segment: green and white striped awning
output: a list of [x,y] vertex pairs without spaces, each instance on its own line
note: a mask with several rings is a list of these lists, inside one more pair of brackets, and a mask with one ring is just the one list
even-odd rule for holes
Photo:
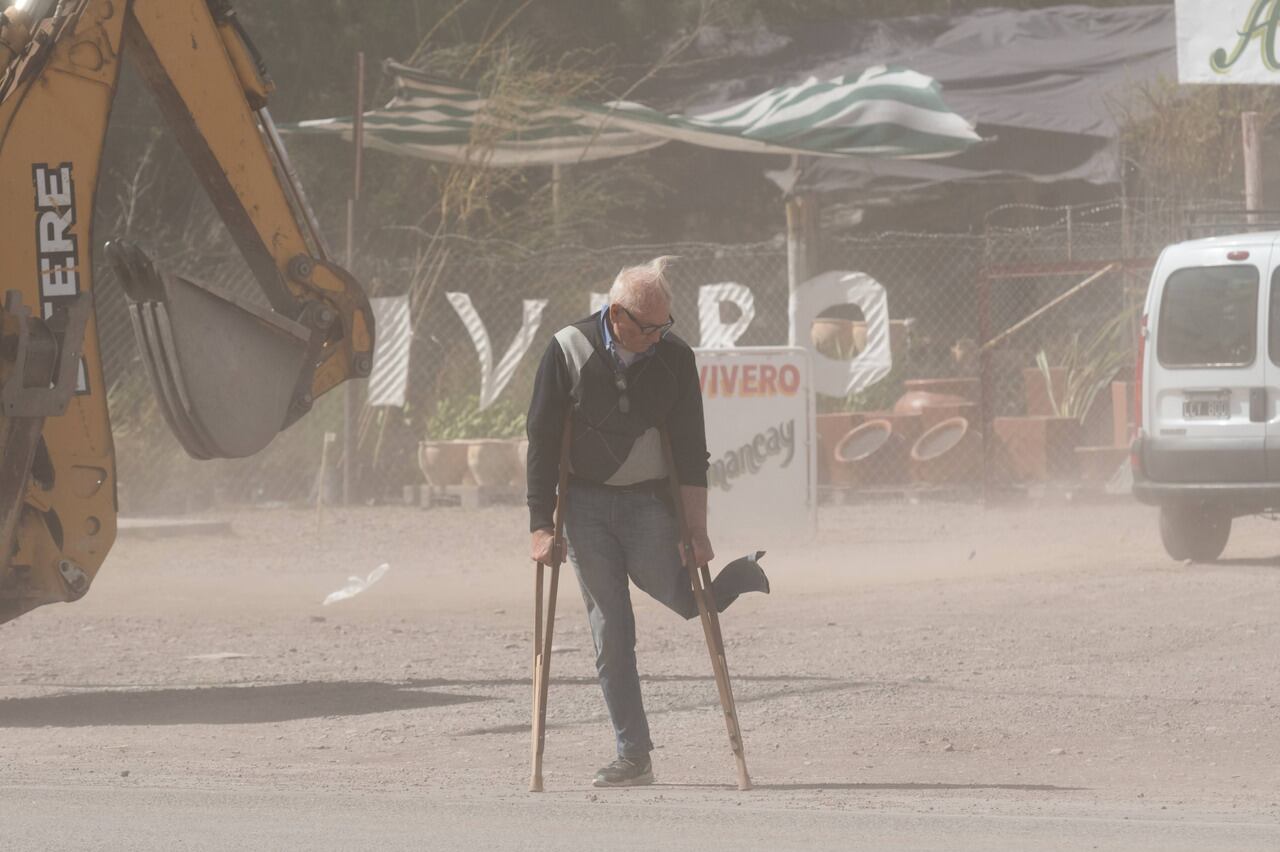
[[[812,78],[800,84],[773,89],[741,103],[699,115],[668,115],[636,103],[620,102],[599,105],[577,102],[553,106],[504,104],[498,109],[472,90],[434,80],[408,67],[391,64],[397,92],[385,108],[364,113],[365,147],[440,161],[505,167],[568,164],[632,154],[676,140],[705,147],[762,153],[907,158],[930,158],[954,155],[981,141],[970,124],[947,107],[933,78],[905,69],[877,65],[855,78],[846,76],[823,81]],[[289,128],[297,133],[353,135],[350,117],[303,121]]]

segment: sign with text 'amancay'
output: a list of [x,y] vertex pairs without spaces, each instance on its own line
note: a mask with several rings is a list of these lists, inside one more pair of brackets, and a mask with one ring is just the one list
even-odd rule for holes
[[769,549],[774,541],[807,538],[813,533],[816,518],[815,439],[809,352],[801,347],[746,347],[729,349],[695,349],[703,396],[710,466],[708,473],[710,533],[720,555],[730,559],[742,554],[725,549]]
[[1177,65],[1179,82],[1185,84],[1280,84],[1280,0],[1176,0]]

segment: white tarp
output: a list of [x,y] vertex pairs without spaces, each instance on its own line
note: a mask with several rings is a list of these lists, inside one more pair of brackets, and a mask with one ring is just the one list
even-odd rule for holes
[[1280,84],[1280,45],[1277,41],[1280,18],[1280,0],[1176,0],[1176,31],[1178,78],[1182,84]]

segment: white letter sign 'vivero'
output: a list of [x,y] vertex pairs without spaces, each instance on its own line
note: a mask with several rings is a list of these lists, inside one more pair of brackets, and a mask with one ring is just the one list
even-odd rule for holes
[[[840,397],[866,389],[883,379],[892,369],[887,298],[884,286],[862,272],[833,271],[820,274],[798,286],[790,296],[790,329],[791,345],[811,348],[813,364],[813,387],[816,392],[829,396]],[[813,321],[828,308],[847,304],[856,305],[861,311],[866,324],[867,336],[865,348],[850,360],[836,360],[813,350],[810,337]]]
[[[750,289],[738,283],[720,283],[700,286],[698,294],[698,308],[702,347],[712,349],[732,348],[748,329],[755,317],[754,295]],[[725,302],[735,306],[739,314],[736,320],[726,323],[721,319],[721,308]]]
[[517,367],[531,346],[540,325],[543,311],[548,303],[546,299],[523,299],[523,314],[521,328],[507,349],[495,370],[493,362],[493,349],[486,326],[474,307],[468,294],[449,292],[446,296],[468,331],[479,358],[481,374],[481,386],[479,398],[479,407],[482,411],[494,402],[511,379]]

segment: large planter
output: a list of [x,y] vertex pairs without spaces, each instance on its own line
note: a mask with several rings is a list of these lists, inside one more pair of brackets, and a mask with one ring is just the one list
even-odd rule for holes
[[908,381],[906,392],[894,403],[893,412],[898,415],[920,415],[924,429],[930,428],[943,420],[956,416],[964,416],[972,422],[977,422],[977,406],[965,396],[926,389],[930,386]]
[[977,404],[981,401],[981,384],[979,379],[974,377],[952,377],[946,378],[914,379],[905,381],[903,385],[905,393],[921,392],[962,398],[966,401]]
[[867,420],[848,432],[835,447],[832,462],[832,478],[835,483],[845,485],[900,483],[906,476],[907,443],[895,432],[891,421],[885,419]]
[[979,426],[979,406],[973,402],[961,401],[962,402],[926,406],[920,410],[922,431],[926,431],[942,421],[956,417],[963,417],[975,428]]
[[993,431],[999,443],[1002,457],[1012,475],[1020,481],[1041,481],[1074,477],[1078,472],[1075,450],[1081,439],[1081,425],[1076,419],[1063,417],[1038,417],[996,417],[993,422]]
[[1100,446],[1109,444],[1113,440],[1114,426],[1113,397],[1108,386],[1096,394],[1082,420],[1079,444]]
[[982,448],[981,437],[962,416],[941,422],[923,433],[911,448],[910,457],[912,477],[918,481],[934,484],[955,484],[976,482],[980,477],[982,465]]
[[817,415],[815,428],[817,439],[816,471],[819,484],[831,484],[831,461],[834,448],[841,438],[866,418],[864,414],[852,412],[838,412]]
[[899,414],[892,412],[867,412],[864,420],[884,420],[890,423],[894,434],[901,438],[908,450],[924,430],[922,415],[917,413]]
[[518,471],[515,444],[509,440],[499,439],[479,439],[471,442],[467,450],[467,463],[476,485],[483,487],[502,486],[510,484]]
[[439,487],[456,485],[462,482],[468,471],[468,441],[421,441],[418,446],[417,456],[419,468],[429,484]]
[[[1057,416],[1049,394],[1044,374],[1038,367],[1022,369],[1024,392],[1025,412],[1027,416]],[[1065,395],[1067,380],[1067,371],[1065,367],[1058,366],[1049,368],[1053,391],[1053,399],[1061,403]]]

